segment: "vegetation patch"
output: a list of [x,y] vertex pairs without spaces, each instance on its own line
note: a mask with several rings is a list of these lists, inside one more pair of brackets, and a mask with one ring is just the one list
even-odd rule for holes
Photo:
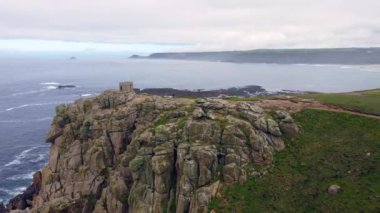
[[[245,184],[236,184],[225,189],[222,198],[212,200],[209,207],[219,212],[380,212],[380,121],[374,119],[343,113],[330,112],[306,109],[294,115],[295,120],[302,130],[300,134],[294,137],[285,138],[287,148],[275,155],[274,164],[265,176],[256,178],[249,178]],[[327,188],[333,184],[337,184],[341,187],[341,191],[334,195],[327,194]]]
[[79,131],[80,133],[80,139],[87,140],[89,137],[91,133],[91,122],[87,120],[83,122],[83,124]]
[[177,128],[178,130],[182,130],[185,126],[187,121],[188,121],[188,116],[184,117],[183,117],[179,119],[178,118],[177,124]]
[[119,200],[120,202],[124,204],[128,204],[129,195],[129,191],[130,190],[126,191],[122,194],[120,195]]
[[380,89],[375,90],[371,90],[358,92],[344,93],[326,93],[310,94],[304,95],[301,97],[313,99],[325,104],[335,105],[344,108],[355,111],[376,115],[380,115]]
[[91,210],[93,210],[95,206],[96,202],[96,198],[94,194],[92,193],[88,194],[90,195],[85,196],[86,198],[86,209]]
[[85,113],[90,112],[92,108],[92,104],[91,100],[85,100],[83,104],[83,110]]
[[157,121],[156,121],[154,126],[156,127],[167,124],[169,121],[169,119],[167,115],[165,114],[161,114],[163,115],[160,115]]
[[256,101],[266,99],[272,98],[269,96],[253,96],[251,97],[232,97],[224,98],[224,100],[233,101]]

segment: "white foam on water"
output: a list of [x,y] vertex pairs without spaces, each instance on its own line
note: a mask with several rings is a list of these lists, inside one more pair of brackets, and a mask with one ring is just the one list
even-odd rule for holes
[[45,159],[46,155],[47,154],[38,154],[38,157],[35,159],[30,160],[29,162],[35,163],[41,161]]
[[93,96],[93,94],[81,94],[81,97],[86,97]]
[[[19,194],[20,194],[26,190],[26,187],[16,187],[12,189],[0,188],[0,191],[4,192],[10,196],[11,197],[13,197]],[[5,200],[0,198],[0,202],[4,202]]]
[[37,146],[33,147],[29,149],[27,149],[23,151],[18,155],[16,155],[15,159],[4,165],[6,167],[12,166],[13,165],[17,165],[21,164],[21,160],[22,160],[27,157],[27,154],[32,151],[36,149],[42,147],[40,146]]
[[0,191],[4,192],[8,194],[12,194],[12,191],[8,189],[2,188],[0,188]]
[[37,90],[32,90],[23,92],[19,92],[11,94],[11,96],[17,96],[28,95],[32,94],[41,93],[49,90],[53,90],[57,89],[60,84],[61,86],[61,83],[55,82],[43,82],[39,84],[45,86],[41,89]]
[[31,106],[28,104],[23,104],[25,105],[21,105],[16,107],[12,107],[5,110],[6,111],[12,111],[12,110],[26,107]]
[[24,95],[38,93],[42,91],[40,90],[29,90],[31,91],[24,92],[14,93],[10,95],[12,96],[19,96]]
[[350,66],[340,66],[341,69],[352,69],[354,67]]
[[40,85],[60,85],[60,83],[56,82],[44,82],[40,83]]
[[322,67],[326,65],[318,64],[311,64],[311,66],[320,67]]
[[21,164],[21,163],[20,159],[16,159],[4,165],[6,167],[12,166],[13,165],[17,165]]
[[60,103],[58,102],[50,102],[46,103],[41,103],[29,104],[25,104],[13,107],[8,108],[3,111],[0,111],[1,112],[7,112],[15,110],[24,108],[29,107],[41,106],[50,105],[55,105]]
[[51,120],[54,118],[52,117],[44,117],[42,118],[37,119],[23,120],[16,120],[18,119],[10,120],[0,120],[0,123],[21,123],[34,122],[38,122],[42,121]]
[[54,118],[52,117],[46,117],[42,118],[36,119],[36,121],[40,121],[51,120]]
[[15,187],[17,188],[13,188],[11,191],[10,195],[15,196],[19,194],[20,194],[26,190],[26,187]]
[[47,86],[43,88],[46,90],[58,89],[57,88],[57,86]]
[[24,123],[27,121],[21,120],[0,120],[0,123]]
[[8,180],[29,180],[33,179],[33,176],[35,172],[31,172],[29,173],[23,174],[11,176],[12,177],[5,178]]
[[14,93],[10,95],[12,96],[17,96],[28,95],[33,94],[40,93],[50,90],[57,89],[57,86],[59,85],[48,85],[46,86],[41,89],[37,90],[33,90],[22,92]]

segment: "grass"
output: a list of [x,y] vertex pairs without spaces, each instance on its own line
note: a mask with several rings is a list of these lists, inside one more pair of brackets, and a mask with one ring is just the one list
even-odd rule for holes
[[[218,212],[380,212],[380,124],[379,120],[343,113],[330,112],[308,109],[297,113],[294,117],[296,121],[301,127],[302,133],[292,138],[286,138],[287,148],[276,154],[274,163],[268,174],[260,178],[249,178],[245,184],[238,184],[228,187],[224,191],[221,199],[213,199],[209,207],[214,208]],[[335,195],[328,195],[327,188],[334,183],[341,186],[342,190]]]
[[167,124],[169,121],[169,119],[166,114],[162,114],[155,123],[154,126],[156,127]]
[[359,92],[343,93],[335,93],[323,94],[325,93],[312,94],[302,95],[306,98],[314,99],[323,103],[327,104],[336,105],[347,109],[361,112],[369,114],[380,115],[380,89],[375,90],[371,90]]
[[223,98],[224,100],[233,101],[256,101],[260,100],[273,98],[274,97],[266,96],[254,96],[250,97],[231,97]]

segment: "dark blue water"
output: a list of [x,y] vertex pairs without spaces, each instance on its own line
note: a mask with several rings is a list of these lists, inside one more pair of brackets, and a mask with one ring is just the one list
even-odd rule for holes
[[[42,168],[47,161],[49,145],[43,141],[49,127],[57,104],[71,102],[76,99],[95,95],[106,89],[116,88],[119,81],[132,80],[138,88],[157,87],[171,87],[185,89],[210,89],[249,85],[260,85],[271,91],[284,89],[332,92],[340,92],[376,88],[380,88],[380,67],[361,67],[306,65],[233,64],[229,63],[149,60],[105,59],[80,59],[76,60],[58,59],[0,59],[0,202],[6,200],[25,189],[31,182],[33,172]],[[63,89],[56,89],[57,84],[75,84],[77,88]]]

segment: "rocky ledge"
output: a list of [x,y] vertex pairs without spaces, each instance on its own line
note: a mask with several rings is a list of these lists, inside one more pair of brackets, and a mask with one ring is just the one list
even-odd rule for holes
[[281,137],[285,134],[296,134],[298,129],[289,113],[282,110],[264,109],[251,102],[231,102],[219,99],[188,99],[172,98],[115,91],[107,91],[97,97],[79,100],[72,104],[57,106],[56,115],[46,139],[51,145],[49,161],[35,181],[32,195],[20,195],[18,200],[13,200],[12,205],[8,205],[8,209],[25,209],[16,212],[114,212],[208,212],[208,205],[212,198],[219,195],[224,186],[244,181],[251,176],[262,176],[265,172],[265,168],[271,164],[275,152],[284,149],[285,145]]

